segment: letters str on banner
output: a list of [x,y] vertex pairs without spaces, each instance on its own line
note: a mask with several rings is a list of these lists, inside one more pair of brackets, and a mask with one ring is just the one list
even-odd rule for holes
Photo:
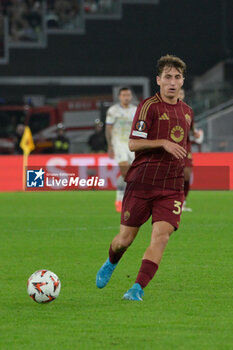
[[[26,191],[83,190],[116,190],[117,178],[120,174],[119,169],[115,161],[109,158],[107,154],[85,154],[53,155],[30,155],[28,159],[28,165],[26,173]],[[226,190],[233,189],[233,153],[193,153],[193,177],[191,189],[196,190]],[[0,191],[22,191],[22,156],[15,155],[9,156],[4,155],[0,157]]]

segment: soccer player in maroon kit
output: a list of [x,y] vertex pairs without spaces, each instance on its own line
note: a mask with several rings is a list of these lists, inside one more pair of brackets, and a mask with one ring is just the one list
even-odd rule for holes
[[122,205],[120,232],[113,240],[110,246],[108,259],[97,273],[96,284],[98,288],[104,288],[109,281],[113,272],[122,256],[135,239],[140,228],[152,215],[152,226],[151,241],[143,256],[142,263],[134,285],[124,294],[123,298],[129,300],[142,300],[144,293],[143,289],[146,287],[157,271],[170,236],[179,226],[180,219],[184,197],[184,159],[186,155],[187,140],[193,117],[192,109],[178,98],[180,90],[183,85],[186,65],[179,57],[167,55],[160,58],[157,64],[158,74],[156,79],[161,92],[141,102],[137,109],[132,126],[129,143],[130,150],[135,152],[135,159],[128,171],[125,180],[127,184]]

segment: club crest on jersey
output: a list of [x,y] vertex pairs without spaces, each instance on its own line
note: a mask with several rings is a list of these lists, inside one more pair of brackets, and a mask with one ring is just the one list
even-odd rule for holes
[[124,220],[127,221],[130,217],[130,212],[129,211],[125,211],[124,214]]
[[178,125],[174,127],[173,127],[170,134],[171,139],[178,143],[183,140],[184,136],[184,131],[182,127]]
[[135,129],[141,132],[145,130],[146,130],[146,124],[143,120],[139,120],[136,124],[135,128],[137,128]]

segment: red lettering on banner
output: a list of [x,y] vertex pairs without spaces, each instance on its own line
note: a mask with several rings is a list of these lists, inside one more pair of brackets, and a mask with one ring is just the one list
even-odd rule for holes
[[[81,179],[93,179],[78,188],[86,189],[97,183],[97,178],[101,178],[105,180],[104,185],[101,189],[115,189],[117,176],[119,175],[119,170],[114,160],[110,159],[107,154],[92,154],[88,155],[80,154],[75,155],[30,155],[28,161],[30,169],[38,169],[45,167],[45,171],[56,174],[56,189],[66,189],[63,184],[67,184],[74,171],[71,169],[76,169],[74,179],[76,175]],[[233,153],[194,153],[193,156],[194,169],[193,167],[194,179],[191,189],[233,189]],[[15,155],[7,156],[0,156],[0,191],[22,191],[23,157]],[[54,187],[48,186],[50,190]],[[75,185],[73,189],[78,189]]]

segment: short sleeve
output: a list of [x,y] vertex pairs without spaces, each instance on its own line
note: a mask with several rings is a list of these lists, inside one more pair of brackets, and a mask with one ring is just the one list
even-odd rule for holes
[[113,107],[110,107],[107,111],[106,120],[106,124],[111,125],[113,125],[115,122],[115,116],[114,112]]
[[144,102],[140,103],[136,111],[132,125],[130,136],[131,139],[135,139],[142,138],[147,139],[150,128],[152,124],[153,116],[153,106],[152,104],[148,104],[148,102],[142,101]]

